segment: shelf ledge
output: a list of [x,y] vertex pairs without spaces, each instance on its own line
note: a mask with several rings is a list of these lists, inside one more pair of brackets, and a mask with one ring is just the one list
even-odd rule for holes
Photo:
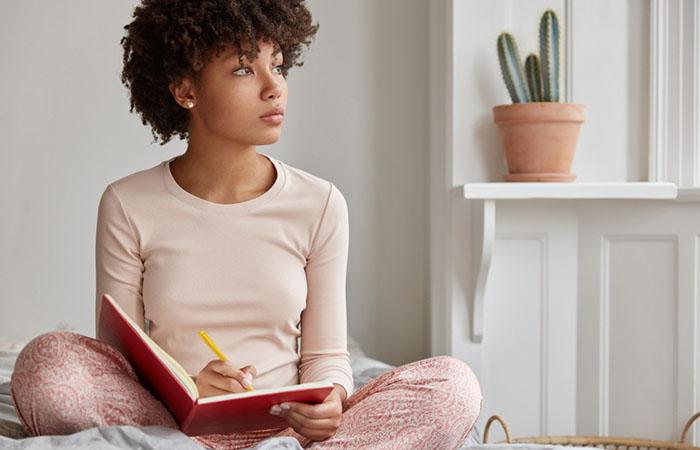
[[[483,183],[468,183],[463,185],[463,194],[465,199],[488,200],[533,199],[677,199],[679,188],[674,183],[664,182],[527,182],[485,182]],[[688,191],[684,199],[700,199],[700,189],[685,188],[681,191]]]

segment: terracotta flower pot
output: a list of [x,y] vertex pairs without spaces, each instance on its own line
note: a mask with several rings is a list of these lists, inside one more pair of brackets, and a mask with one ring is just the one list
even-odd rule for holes
[[494,106],[493,111],[494,121],[498,127],[502,145],[504,149],[509,173],[503,177],[507,181],[573,181],[576,177],[570,171],[581,125],[585,121],[586,109],[584,105],[571,103],[547,102],[531,102]]

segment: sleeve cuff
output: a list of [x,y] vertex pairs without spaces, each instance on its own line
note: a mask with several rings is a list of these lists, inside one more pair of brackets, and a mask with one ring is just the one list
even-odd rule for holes
[[354,381],[351,379],[349,379],[345,376],[332,375],[325,377],[325,380],[330,382],[339,384],[345,389],[347,394],[346,399],[350,397],[354,392]]

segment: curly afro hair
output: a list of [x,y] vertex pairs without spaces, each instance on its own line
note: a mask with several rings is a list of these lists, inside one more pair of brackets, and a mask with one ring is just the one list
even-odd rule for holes
[[[312,17],[303,0],[143,0],[133,13],[134,20],[123,28],[128,31],[120,42],[123,48],[123,67],[121,81],[130,90],[130,113],[135,110],[141,114],[142,124],[151,126],[155,144],[160,136],[162,146],[176,134],[182,139],[188,139],[189,112],[180,106],[173,97],[169,87],[172,82],[176,83],[186,76],[196,80],[198,73],[214,50],[218,56],[228,45],[233,45],[252,62],[260,51],[258,40],[274,42],[275,53],[282,52],[284,61],[282,72],[285,77],[292,66],[301,66],[302,45],[308,46],[320,26],[312,23]],[[242,43],[251,45],[247,50],[242,48]]]

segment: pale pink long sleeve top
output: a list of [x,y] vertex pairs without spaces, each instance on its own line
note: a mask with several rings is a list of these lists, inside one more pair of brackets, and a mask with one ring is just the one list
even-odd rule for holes
[[142,328],[150,321],[150,336],[191,374],[196,374],[215,356],[196,333],[204,329],[237,368],[253,364],[259,372],[253,383],[256,388],[276,387],[314,381],[329,380],[344,387],[349,397],[354,390],[347,344],[346,303],[346,275],[349,237],[348,210],[345,198],[333,183],[291,166],[264,153],[260,153],[272,161],[277,173],[275,183],[263,194],[250,200],[233,204],[214,203],[193,195],[177,184],[169,169],[170,159],[112,182],[106,188],[99,203],[96,232],[96,320],[99,315],[99,301],[102,293],[109,293]]

